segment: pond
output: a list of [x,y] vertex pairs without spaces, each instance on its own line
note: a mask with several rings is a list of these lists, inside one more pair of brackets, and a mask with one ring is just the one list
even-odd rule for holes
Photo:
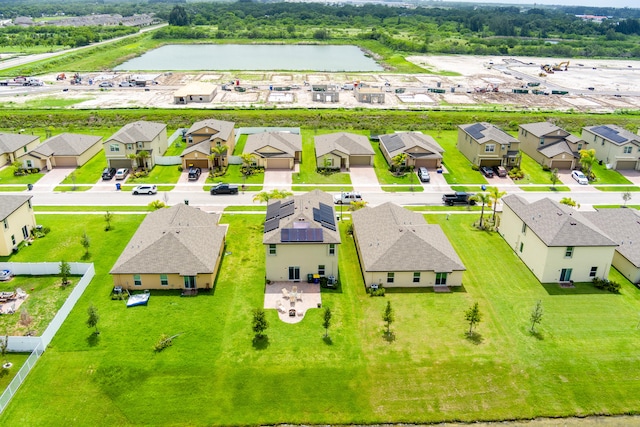
[[186,71],[209,70],[251,70],[262,71],[275,70],[298,71],[349,72],[366,71],[383,71],[382,67],[357,47],[352,45],[260,45],[216,44],[197,44],[195,45],[167,45],[145,53],[114,68],[118,71]]

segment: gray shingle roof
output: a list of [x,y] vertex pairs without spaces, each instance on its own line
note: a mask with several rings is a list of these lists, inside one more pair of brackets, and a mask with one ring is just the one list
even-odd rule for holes
[[634,209],[622,208],[614,209],[601,209],[595,212],[584,212],[583,215],[607,234],[615,242],[619,245],[615,250],[624,257],[636,267],[640,267],[640,213]]
[[263,238],[263,244],[279,244],[283,243],[281,239],[281,229],[296,228],[296,223],[303,222],[309,224],[308,228],[313,228],[322,229],[323,242],[314,242],[325,244],[329,243],[340,244],[341,240],[339,232],[324,227],[314,219],[313,208],[319,208],[319,204],[322,203],[331,207],[333,218],[335,218],[335,214],[332,195],[319,190],[314,190],[307,193],[283,200],[271,201],[270,204],[279,202],[283,202],[293,199],[294,203],[294,213],[284,218],[280,219],[278,228],[264,233]]
[[82,134],[62,133],[46,140],[30,152],[31,153],[39,154],[45,156],[76,156],[80,155],[101,141],[103,137]]
[[352,216],[354,232],[358,242],[358,246],[365,271],[423,271],[448,272],[466,270],[462,262],[439,225],[427,224],[424,218],[421,214],[407,210],[392,203],[388,202],[374,208],[366,208],[353,212]]
[[187,154],[197,151],[197,152],[205,154],[207,156],[211,154],[211,143],[209,140],[205,140],[201,142],[191,146],[183,150],[181,157],[183,157]]
[[511,209],[526,225],[534,233],[549,247],[566,246],[615,246],[618,244],[584,216],[572,208],[561,204],[548,198],[544,198],[533,203],[529,203],[517,195],[510,195],[503,198],[503,203]]
[[[483,122],[473,124],[459,125],[459,128],[470,134],[472,138],[480,144],[492,141],[499,144],[507,144],[520,142],[517,139],[490,123]],[[477,132],[473,131],[474,128]]]
[[575,158],[579,158],[579,155],[572,151],[571,147],[569,145],[566,140],[562,140],[539,148],[538,149],[539,152],[550,158],[556,156],[560,154],[568,154]]
[[111,274],[167,274],[196,275],[200,273],[210,273],[215,272],[217,257],[224,243],[227,226],[217,224],[219,216],[206,213],[194,208],[183,204],[179,204],[167,209],[162,209],[149,213],[127,245],[111,270]]
[[25,203],[33,197],[30,195],[14,195],[0,194],[0,221],[2,221],[8,217]]
[[[196,122],[187,130],[186,135],[197,134],[211,134],[210,140],[217,138],[227,141],[230,137],[235,125],[234,122],[225,121],[213,119],[207,119],[200,121]],[[203,128],[208,128],[214,131],[210,133],[202,132],[197,132],[205,129]]]
[[137,142],[149,142],[158,136],[161,132],[166,131],[166,124],[146,121],[137,121],[132,123],[128,123],[110,137],[107,142],[115,140],[127,144],[133,144]]
[[535,136],[541,137],[553,132],[559,131],[563,134],[569,134],[565,130],[549,122],[543,122],[531,123],[525,124],[521,124],[520,127]]
[[618,145],[622,145],[631,142],[640,146],[640,136],[616,125],[610,124],[609,125],[591,126],[584,127],[584,129],[596,134],[613,143]]
[[431,136],[418,132],[398,132],[400,133],[387,134],[379,136],[380,143],[384,146],[391,158],[401,153],[406,153],[411,156],[416,157],[421,157],[442,158],[442,154],[445,150]]
[[12,153],[27,145],[35,140],[39,140],[38,136],[19,134],[0,133],[0,154]]
[[375,153],[367,137],[363,135],[342,132],[323,135],[319,135],[314,138],[315,142],[315,149],[316,157],[322,156],[335,150],[339,151],[347,155],[374,155]]
[[302,139],[300,135],[286,132],[261,132],[263,133],[252,134],[248,136],[246,142],[243,153],[250,153],[263,156],[265,156],[257,152],[268,146],[280,151],[280,153],[274,154],[269,154],[269,157],[277,157],[290,158],[294,157],[296,152],[302,151]]

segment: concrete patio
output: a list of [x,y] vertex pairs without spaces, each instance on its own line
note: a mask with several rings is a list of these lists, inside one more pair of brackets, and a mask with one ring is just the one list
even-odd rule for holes
[[[298,323],[304,318],[306,311],[312,308],[317,308],[321,301],[320,284],[301,282],[273,282],[270,284],[265,285],[265,290],[264,309],[277,309],[280,320],[286,323]],[[287,294],[291,294],[295,285],[300,298],[285,298],[283,287]],[[295,316],[290,316],[289,310],[295,310]],[[278,302],[280,302],[281,308],[278,310]]]

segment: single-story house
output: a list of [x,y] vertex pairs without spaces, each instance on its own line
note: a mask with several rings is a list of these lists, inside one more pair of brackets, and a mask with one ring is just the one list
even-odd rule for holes
[[546,166],[552,169],[575,169],[579,164],[579,151],[584,148],[588,148],[586,142],[563,129],[549,122],[539,122],[519,125],[519,131],[518,138],[520,142],[520,149],[531,157],[542,166]]
[[378,87],[372,87],[358,86],[354,88],[354,96],[358,102],[376,104],[383,104],[385,101],[385,93],[383,89]]
[[[139,166],[148,169],[152,169],[156,164],[155,160],[156,156],[163,156],[168,147],[168,143],[166,131],[166,124],[162,123],[143,121],[136,121],[125,125],[108,139],[103,144],[108,166],[115,168],[135,168]],[[129,155],[139,155],[143,151],[147,153],[146,158],[131,159]],[[144,164],[137,164],[142,161]]]
[[339,88],[335,85],[312,85],[311,88],[312,101],[317,102],[339,102]]
[[611,125],[590,126],[584,127],[582,131],[582,139],[586,141],[589,145],[588,149],[595,149],[596,153],[596,158],[615,170],[640,170],[640,136],[616,125]]
[[338,247],[342,241],[337,227],[333,199],[330,194],[317,190],[282,200],[273,200],[268,204],[264,227],[263,239],[266,255],[266,279],[272,281],[307,281],[310,274],[322,277],[338,277]]
[[594,277],[607,278],[609,273],[617,243],[584,215],[572,208],[547,198],[531,203],[516,195],[510,195],[503,198],[503,210],[500,220],[499,232],[509,245],[528,267],[541,283],[566,282],[574,281],[581,282],[591,281]]
[[433,287],[437,290],[447,291],[450,286],[461,286],[465,267],[458,255],[439,225],[428,224],[421,214],[407,210],[390,202],[374,207],[366,207],[352,213],[354,238],[366,287],[373,285],[388,287]]
[[40,141],[38,136],[20,134],[0,133],[0,166],[13,163],[19,158],[38,146]]
[[481,123],[467,124],[458,126],[458,133],[457,148],[471,163],[480,167],[484,166],[493,167],[491,166],[519,167],[521,158],[519,154],[519,141],[515,138],[492,124],[486,123]]
[[251,134],[247,138],[243,153],[253,154],[255,158],[255,164],[266,169],[293,169],[295,162],[300,162],[302,153],[302,140],[301,135],[287,132],[263,132],[261,133]]
[[[183,168],[186,169],[191,166],[207,169],[225,166],[228,164],[228,156],[232,155],[235,145],[235,123],[233,122],[211,119],[206,119],[194,123],[185,133],[187,146],[181,155]],[[213,159],[209,158],[215,148],[225,146],[227,150],[220,154]]]
[[397,133],[381,135],[379,137],[381,151],[390,166],[392,163],[392,159],[399,154],[406,153],[406,166],[433,168],[441,167],[444,149],[431,136],[418,132],[399,132]]
[[36,227],[36,221],[31,201],[32,195],[22,195],[0,194],[0,231],[0,256],[6,256],[11,255],[21,242],[29,238],[32,230]]
[[128,290],[149,289],[181,289],[191,291],[198,289],[211,289],[214,285],[224,250],[227,225],[218,225],[219,215],[210,214],[184,204],[180,204],[149,213],[126,246],[110,272],[116,285]]
[[102,147],[102,137],[82,134],[63,133],[56,136],[51,137],[18,159],[24,168],[37,168],[50,170],[54,167],[78,167],[83,165],[87,162],[94,156],[99,153]]
[[352,166],[360,165],[373,166],[375,153],[367,137],[363,135],[342,132],[315,136],[315,149],[317,168],[343,168],[348,169]]
[[214,83],[200,82],[192,82],[175,91],[173,96],[175,104],[187,104],[191,102],[204,103],[212,102],[217,92],[217,87]]

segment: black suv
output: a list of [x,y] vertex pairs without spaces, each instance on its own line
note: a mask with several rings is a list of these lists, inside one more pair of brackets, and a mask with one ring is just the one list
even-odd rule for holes
[[114,168],[105,168],[102,173],[102,179],[105,180],[111,180],[115,174],[116,173],[116,169]]
[[481,171],[485,176],[489,178],[493,178],[494,177],[494,173],[491,167],[484,166],[480,168]]
[[188,173],[188,179],[191,180],[198,180],[201,174],[201,169],[197,167],[190,167]]

